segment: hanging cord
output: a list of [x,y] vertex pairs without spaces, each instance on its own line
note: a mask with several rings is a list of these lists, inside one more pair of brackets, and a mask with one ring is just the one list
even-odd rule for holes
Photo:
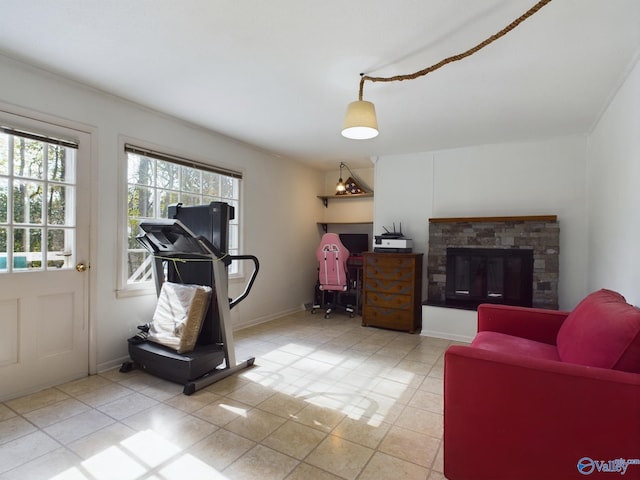
[[398,75],[390,77],[374,77],[362,74],[359,89],[359,100],[362,100],[363,94],[364,82],[368,80],[372,82],[388,82],[409,80],[424,76],[440,68],[445,65],[462,59],[468,57],[505,35],[515,28],[521,23],[553,0],[542,0],[510,24],[498,32],[472,48],[462,53],[446,58],[431,66],[412,74]]

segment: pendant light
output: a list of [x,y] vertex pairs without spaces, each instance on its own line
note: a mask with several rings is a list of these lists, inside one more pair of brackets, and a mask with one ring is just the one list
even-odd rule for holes
[[361,73],[358,100],[350,103],[348,106],[342,130],[342,135],[347,138],[361,140],[374,138],[379,134],[374,104],[368,101],[363,100],[364,81],[379,82],[388,82],[410,80],[423,76],[436,70],[449,63],[458,61],[471,55],[505,35],[553,0],[540,0],[537,4],[500,31],[467,51],[444,59],[429,67],[409,75],[398,75],[390,77],[373,77]]

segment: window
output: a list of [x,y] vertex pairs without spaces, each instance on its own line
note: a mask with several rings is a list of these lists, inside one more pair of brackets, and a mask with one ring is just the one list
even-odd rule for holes
[[69,269],[75,266],[74,252],[75,242],[75,168],[77,143],[14,129],[9,127],[0,126],[0,273]]
[[[241,173],[195,163],[188,160],[132,146],[127,144],[125,148],[127,168],[127,228],[126,261],[127,285],[146,284],[152,281],[153,269],[152,256],[136,241],[141,221],[154,218],[168,218],[168,206],[181,203],[185,206],[208,204],[213,201],[221,201],[229,204],[235,208],[235,217],[229,224],[229,254],[236,255],[239,250],[239,211]],[[233,262],[228,269],[230,274],[238,273],[237,262]]]

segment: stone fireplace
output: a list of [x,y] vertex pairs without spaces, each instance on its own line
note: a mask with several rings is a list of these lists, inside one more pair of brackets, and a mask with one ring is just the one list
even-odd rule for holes
[[[528,306],[551,309],[558,309],[559,249],[559,225],[556,216],[528,216],[516,217],[433,218],[429,220],[429,238],[427,268],[428,291],[426,305],[472,309],[483,302]],[[526,260],[516,260],[532,255],[532,272],[526,272]],[[485,277],[472,279],[471,269],[483,272]],[[527,283],[522,284],[521,276],[528,274]],[[459,255],[457,260],[452,260],[453,252]],[[517,254],[509,256],[511,250],[518,250]]]

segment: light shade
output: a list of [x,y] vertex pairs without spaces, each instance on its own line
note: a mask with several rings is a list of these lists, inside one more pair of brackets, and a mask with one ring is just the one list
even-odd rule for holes
[[350,103],[348,106],[342,131],[342,135],[347,138],[354,139],[368,139],[376,137],[379,134],[374,104],[370,102],[362,100],[358,100]]

